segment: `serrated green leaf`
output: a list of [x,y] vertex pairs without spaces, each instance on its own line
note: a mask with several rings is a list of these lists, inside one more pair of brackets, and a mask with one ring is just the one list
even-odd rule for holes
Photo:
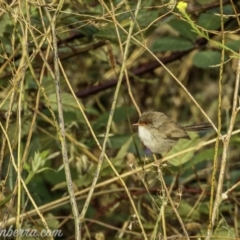
[[44,165],[45,162],[42,157],[40,153],[39,152],[35,152],[32,162],[32,170],[35,174],[39,168]]
[[151,48],[153,52],[158,52],[171,51],[175,52],[180,51],[184,51],[192,49],[194,46],[192,42],[188,40],[181,37],[174,37],[171,36],[167,37],[163,37],[156,40],[152,46],[152,48]]
[[[62,92],[61,95],[61,99],[63,107],[64,112],[70,111],[75,112],[78,107],[78,106],[74,98],[71,94]],[[57,102],[56,95],[55,93],[51,93],[50,95],[49,93],[49,100],[51,104],[52,109],[55,111],[57,110]]]
[[180,20],[174,19],[169,22],[169,25],[173,28],[178,32],[180,33],[180,35],[193,41],[196,40],[197,36],[197,33],[193,32],[193,31],[190,25],[186,22]]
[[89,186],[92,182],[92,177],[94,173],[89,172],[88,174],[83,175],[74,181],[75,184],[79,187],[84,187]]
[[28,173],[32,170],[31,169],[30,165],[26,162],[24,162],[23,169],[27,171]]
[[198,52],[194,55],[193,60],[193,64],[198,67],[203,69],[211,67],[211,66],[220,64],[221,60],[221,56],[220,52],[214,51],[208,50],[210,51],[204,51]]

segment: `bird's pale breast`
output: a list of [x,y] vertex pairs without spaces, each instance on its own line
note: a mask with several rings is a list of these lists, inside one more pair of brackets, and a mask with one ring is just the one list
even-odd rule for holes
[[139,137],[143,143],[147,148],[151,150],[151,152],[161,154],[168,152],[176,142],[176,140],[169,139],[167,138],[163,138],[163,137],[160,132],[156,132],[156,134],[152,133],[155,132],[148,129],[143,126],[139,126],[138,129],[138,133]]

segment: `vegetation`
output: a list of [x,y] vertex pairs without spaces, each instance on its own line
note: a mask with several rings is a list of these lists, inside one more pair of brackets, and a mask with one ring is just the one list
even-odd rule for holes
[[[1,26],[0,33],[1,40],[0,123],[1,134],[0,161],[1,195],[1,229],[48,231],[60,230],[60,235],[49,234],[48,239],[150,239],[240,239],[239,214],[239,101],[238,96],[240,72],[239,48],[240,40],[239,1],[211,1],[197,0],[186,3],[171,1],[78,1],[74,0],[46,1],[35,0],[27,1],[13,1],[0,1]],[[210,131],[191,135],[191,140],[180,141],[169,153],[161,158],[160,164],[154,164],[158,156],[154,156],[141,143],[132,124],[137,122],[140,114],[146,111],[161,111],[182,125],[210,122],[214,128]],[[19,234],[16,239],[39,239],[34,237]]]

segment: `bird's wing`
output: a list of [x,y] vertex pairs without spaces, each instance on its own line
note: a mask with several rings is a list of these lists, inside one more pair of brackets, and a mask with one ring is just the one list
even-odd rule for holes
[[172,140],[177,140],[181,138],[187,139],[191,139],[190,138],[186,131],[180,126],[174,122],[172,121],[168,121],[170,122],[164,123],[160,126],[159,126],[158,130],[165,135],[165,138],[174,139]]

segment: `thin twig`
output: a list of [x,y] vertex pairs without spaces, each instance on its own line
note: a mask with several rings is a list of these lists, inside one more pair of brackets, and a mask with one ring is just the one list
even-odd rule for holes
[[64,166],[69,195],[70,197],[70,201],[72,208],[73,215],[75,228],[75,238],[76,240],[80,240],[79,216],[78,208],[73,188],[73,186],[70,168],[69,163],[65,133],[64,120],[62,104],[60,90],[60,83],[58,53],[57,41],[56,34],[56,30],[55,28],[57,16],[62,7],[64,1],[62,0],[59,3],[57,8],[52,18],[48,11],[46,7],[44,8],[46,12],[48,18],[50,22],[50,25],[52,33],[52,38],[54,58],[54,76],[56,93],[58,110],[59,124],[59,129],[58,134],[59,140],[61,144],[61,148]]
[[[134,14],[132,21],[131,20],[130,25],[125,47],[122,64],[118,80],[118,83],[115,91],[111,109],[110,114],[108,120],[107,127],[103,143],[102,150],[100,155],[96,173],[91,186],[89,193],[82,210],[80,217],[81,225],[80,225],[82,228],[82,222],[84,221],[84,217],[88,208],[94,190],[98,179],[105,154],[106,145],[108,140],[108,136],[112,122],[113,116],[115,109],[119,91],[120,89],[126,65],[126,62],[128,54],[129,46],[133,29],[136,17],[137,17],[138,11],[141,5],[141,1],[138,1],[135,13]],[[139,215],[137,215],[138,222],[142,230],[142,233],[144,237],[144,239],[147,239],[147,237],[141,222]],[[101,1],[101,2],[104,6],[104,2]]]
[[[44,227],[45,227],[48,232],[50,232],[50,230],[45,219],[44,218],[40,210],[36,204],[26,186],[24,181],[23,180],[21,176],[20,177],[21,183],[25,191],[33,206],[34,207],[36,212],[40,218],[42,222]],[[17,174],[18,170],[18,169],[15,163],[16,161],[13,154],[13,150],[11,146],[10,141],[7,135],[7,134],[0,121],[0,126],[1,130],[2,130],[7,142],[9,150],[11,162]],[[22,218],[23,214],[22,214],[17,217],[22,220]],[[1,228],[3,225],[1,224],[5,224],[5,222],[1,222],[0,224]],[[16,218],[14,218],[14,222],[10,223],[13,224],[16,222]],[[53,240],[53,237],[51,236],[49,237]],[[19,234],[18,236],[20,236]]]
[[[213,168],[211,184],[211,190],[209,212],[209,222],[208,231],[213,228],[212,221],[211,222],[212,217],[212,213],[214,201],[214,195],[216,184],[216,175],[218,167],[218,158],[219,142],[219,138],[221,134],[222,124],[222,115],[221,117],[222,111],[222,94],[223,74],[224,62],[225,54],[225,50],[226,49],[222,48],[221,57],[221,62],[219,72],[219,78],[218,87],[219,85],[218,94],[218,133],[217,131],[218,136],[217,140],[215,144],[215,151],[213,164]],[[220,4],[221,18],[221,30],[223,34],[222,35],[222,44],[224,45],[225,40],[224,33],[224,25],[223,12],[223,8],[222,4]]]
[[[200,142],[199,144],[194,147],[189,148],[177,153],[165,157],[162,162],[166,162],[170,160],[185,154],[192,151],[196,151],[199,150],[204,147],[214,143],[216,142],[216,138],[215,138],[205,142]],[[142,167],[138,167],[134,169],[112,178],[99,183],[95,186],[95,189],[98,188],[109,185],[110,184],[119,180],[137,173],[138,172],[142,171]],[[50,211],[50,210],[64,205],[68,203],[69,201],[69,196],[67,196],[47,204],[40,206],[39,209],[42,212]],[[21,219],[26,218],[29,216],[34,216],[36,213],[35,209],[30,211],[26,213],[22,214],[21,215]],[[75,197],[81,196],[85,193],[89,193],[90,187],[89,187],[75,193]],[[10,225],[14,223],[15,221],[15,217],[8,219],[8,220],[5,225]],[[147,170],[153,167],[153,163],[150,163],[144,166],[145,170]],[[240,133],[240,129],[239,129],[232,132],[232,135],[236,135]],[[226,138],[226,134],[221,137]],[[3,222],[0,222],[0,227],[2,223]]]
[[166,194],[172,208],[181,226],[187,240],[191,240],[190,239],[188,235],[187,231],[183,222],[180,215],[179,214],[176,207],[173,202],[173,200],[172,200],[168,189],[167,188],[165,181],[163,177],[161,167],[158,167],[158,176],[161,183]]
[[[239,89],[240,73],[240,60],[238,60],[238,65],[235,84],[233,102],[232,113],[230,121],[230,124],[226,135],[223,139],[223,150],[220,170],[218,183],[217,188],[216,197],[214,203],[212,215],[211,220],[211,226],[213,227],[215,223],[215,220],[217,216],[218,210],[223,198],[222,197],[222,190],[224,179],[225,172],[227,160],[227,156],[230,140],[232,135],[233,129],[238,111],[238,93]],[[211,237],[213,229],[209,228],[207,233],[206,240],[209,240]]]
[[[180,86],[193,102],[199,109],[206,118],[211,124],[217,133],[217,129],[215,125],[209,117],[196,100],[188,90],[183,84],[183,83],[179,81],[179,80],[163,63],[150,49],[139,41],[139,40],[132,36],[131,38],[140,46],[142,47],[160,64],[168,73]],[[120,23],[116,22],[118,26],[121,30],[127,34],[128,34],[126,30],[122,27]]]
[[[70,82],[67,77],[62,66],[60,62],[59,62],[62,72],[71,92],[75,99],[82,114],[91,133],[99,149],[102,150],[102,148],[98,140],[86,115],[81,104],[79,102],[70,84]],[[138,212],[135,206],[134,202],[130,193],[127,187],[122,178],[123,178],[123,175],[119,175],[119,174],[113,165],[111,161],[106,154],[104,156],[110,166],[114,172],[116,176],[116,178],[122,185],[127,194],[134,211],[135,214],[138,215]],[[86,188],[86,192],[89,192],[90,188]],[[96,189],[99,185],[98,183],[95,187]],[[100,186],[105,186],[109,183],[105,184]],[[140,170],[136,171],[137,172]]]

